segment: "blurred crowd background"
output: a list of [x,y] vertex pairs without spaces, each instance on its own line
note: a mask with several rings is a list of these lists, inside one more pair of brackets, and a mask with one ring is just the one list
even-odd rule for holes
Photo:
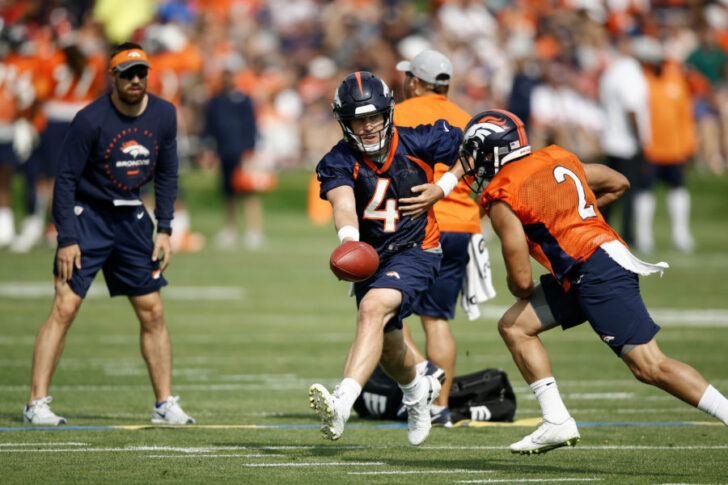
[[[54,154],[43,146],[43,134],[58,121],[69,121],[78,109],[108,89],[107,63],[110,46],[128,40],[142,44],[150,57],[149,91],[174,102],[179,112],[179,148],[182,167],[216,170],[216,158],[202,155],[204,112],[207,101],[220,90],[224,71],[232,74],[236,86],[253,100],[258,130],[254,158],[264,170],[277,171],[313,166],[342,135],[330,111],[333,94],[342,77],[355,70],[368,70],[385,79],[400,99],[404,74],[395,70],[396,63],[430,47],[447,54],[454,66],[449,98],[471,114],[490,108],[507,108],[525,120],[534,149],[554,142],[578,154],[584,162],[603,160],[604,102],[599,95],[600,77],[620,54],[669,65],[689,96],[689,137],[696,141],[685,156],[700,170],[722,175],[728,155],[728,1],[648,0],[196,0],[4,0],[0,5],[0,136],[6,143],[14,125],[24,124],[30,141],[16,150],[17,164],[0,164],[0,175],[6,188],[13,177],[24,177],[28,188],[23,211],[30,215],[47,205],[48,194],[43,189],[52,174],[43,173],[43,158]],[[634,52],[626,42],[642,36],[657,41],[661,51]],[[15,221],[15,239],[24,231],[21,221]],[[1,194],[0,209],[13,203]],[[33,245],[15,244],[19,252]],[[52,141],[63,135],[50,130]]]

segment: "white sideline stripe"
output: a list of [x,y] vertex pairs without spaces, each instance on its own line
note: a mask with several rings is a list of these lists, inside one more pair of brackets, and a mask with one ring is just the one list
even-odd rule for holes
[[241,466],[254,468],[277,467],[314,467],[337,466],[387,466],[387,464],[383,462],[290,462],[284,463],[267,464],[263,463],[259,464],[253,464],[249,463],[243,464]]
[[[654,308],[649,310],[656,322],[662,326],[695,327],[728,327],[728,309],[684,309]],[[169,286],[164,288],[163,293],[164,298],[176,300],[214,300],[221,301],[238,300],[245,297],[245,289],[241,287],[225,286]],[[17,282],[11,281],[0,283],[0,297],[19,299],[26,299],[50,297],[54,294],[53,283],[49,281],[31,281]],[[506,305],[482,305],[481,313],[484,318],[499,319],[508,308]],[[108,298],[108,292],[102,284],[95,284],[89,290],[86,298]]]
[[0,447],[19,447],[42,446],[88,446],[88,443],[74,442],[46,442],[42,443],[0,443]]
[[348,472],[347,475],[397,475],[420,474],[471,474],[490,473],[494,473],[494,470],[477,470],[456,469],[452,470],[425,470],[403,471],[375,471],[353,472]]
[[530,483],[561,482],[583,482],[602,481],[605,479],[599,478],[545,478],[541,479],[497,479],[475,480],[464,480],[456,481],[456,483]]
[[231,457],[259,458],[275,457],[280,456],[285,456],[278,454],[245,454],[186,454],[182,455],[149,455],[146,457],[151,458],[196,458],[203,457],[208,458]]
[[[728,327],[728,310],[722,309],[681,309],[659,308],[648,308],[649,312],[657,324],[664,327]],[[490,306],[484,303],[481,307],[481,315],[488,319],[499,319],[509,307],[503,306]]]
[[[175,286],[166,286],[162,291],[163,298],[175,300],[210,300],[219,301],[238,300],[244,298],[245,294],[244,288],[227,286]],[[8,282],[0,283],[0,297],[16,299],[29,299],[51,297],[55,294],[52,281],[32,281],[30,282]],[[109,298],[108,291],[103,284],[94,284],[89,289],[86,298]]]
[[[192,447],[140,446],[117,448],[62,448],[40,449],[0,449],[0,453],[55,453],[78,452],[134,452],[157,451],[177,452],[189,454],[203,454],[209,456],[218,451],[247,450],[299,450],[316,449],[361,450],[392,449],[400,447],[384,446],[305,446],[254,446],[248,447],[244,446],[216,447]],[[620,446],[605,445],[607,446],[582,446],[570,447],[567,451],[572,452],[582,450],[614,450],[619,451],[650,450],[658,451],[673,450],[677,451],[692,450],[723,450],[728,449],[728,445],[667,446],[632,445]],[[427,446],[420,449],[437,450],[504,450],[506,446]],[[385,465],[385,463],[377,462],[361,462],[365,464],[372,464]],[[34,444],[26,446],[37,446]]]
[[[673,450],[717,450],[728,449],[728,445],[706,445],[684,446],[671,446],[629,445],[619,446],[615,445],[595,446],[584,446],[578,445],[564,450],[563,452],[571,452],[581,450]],[[440,450],[503,450],[504,446],[420,446],[419,449]]]

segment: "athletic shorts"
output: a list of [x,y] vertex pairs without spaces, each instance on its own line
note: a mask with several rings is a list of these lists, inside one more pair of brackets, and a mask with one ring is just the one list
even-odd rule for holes
[[450,320],[454,319],[457,299],[462,287],[466,267],[469,259],[468,254],[468,247],[472,234],[463,232],[442,232],[440,240],[443,254],[439,272],[432,286],[426,291],[421,294],[412,307],[415,314]]
[[412,314],[412,304],[422,292],[428,289],[434,281],[437,274],[442,256],[440,252],[425,251],[417,246],[386,256],[380,255],[380,265],[376,273],[370,279],[355,284],[354,290],[358,307],[365,294],[372,288],[391,288],[399,290],[402,295],[402,302],[399,309],[399,313],[388,322],[385,327],[385,332],[403,328],[402,320]]
[[684,170],[685,165],[681,163],[666,165],[647,162],[642,172],[639,185],[641,190],[649,190],[659,181],[663,181],[668,184],[671,188],[685,187]]
[[38,149],[38,154],[40,157],[40,171],[45,177],[54,178],[57,172],[59,155],[66,135],[70,129],[71,122],[49,121],[45,129],[40,135],[40,143]]
[[[153,262],[151,258],[153,251],[153,223],[144,206],[124,207],[115,207],[111,206],[100,208],[95,204],[91,205],[77,201],[74,209],[75,217],[74,222],[81,252],[81,269],[75,268],[69,284],[72,290],[81,297],[85,296],[97,272],[102,269],[110,296],[124,295],[135,296],[148,294],[158,290],[167,284],[159,269],[159,261]],[[58,276],[57,256],[54,260],[54,275]]]
[[588,321],[599,336],[620,358],[635,346],[649,342],[656,335],[660,328],[651,318],[640,295],[638,275],[623,268],[613,260],[602,249],[598,250],[585,261],[576,265],[570,273],[569,280],[572,288],[566,293],[561,284],[550,274],[542,275],[539,284],[529,299],[544,326],[548,328],[560,325],[565,330]]
[[4,165],[9,166],[16,167],[18,164],[18,160],[12,145],[12,143],[0,143],[0,166]]
[[221,166],[222,184],[223,194],[227,197],[232,197],[235,193],[233,185],[233,176],[235,171],[239,165],[240,161],[240,156],[232,158],[221,159]]

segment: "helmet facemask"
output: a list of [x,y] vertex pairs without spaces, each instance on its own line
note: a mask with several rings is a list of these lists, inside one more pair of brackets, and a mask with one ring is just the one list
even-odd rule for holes
[[[378,112],[374,111],[373,112],[344,119],[336,112],[336,118],[340,125],[344,135],[348,142],[358,150],[369,155],[374,155],[386,152],[390,144],[393,132],[393,110],[389,109],[384,112],[380,111]],[[381,113],[383,117],[383,124],[381,128],[376,131],[356,134],[352,128],[351,123],[353,119],[363,119],[374,116]],[[379,139],[373,143],[365,144],[364,137],[377,134]]]
[[[343,116],[338,110],[334,110],[335,116],[341,127],[345,138],[348,142],[358,150],[368,155],[373,155],[384,153],[388,150],[391,140],[393,132],[393,102],[387,109],[377,111],[373,105],[357,107],[357,112],[353,117],[349,116]],[[373,132],[363,133],[359,134],[355,133],[351,126],[352,119],[364,119],[378,114],[383,116],[383,127]],[[367,144],[364,141],[364,137],[374,134],[378,134],[378,141]]]

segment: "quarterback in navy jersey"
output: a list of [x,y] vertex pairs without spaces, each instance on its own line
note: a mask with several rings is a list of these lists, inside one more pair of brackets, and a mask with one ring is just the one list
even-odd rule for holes
[[[145,52],[136,44],[126,43],[117,48],[111,58],[109,69],[112,80],[112,92],[102,96],[77,113],[61,147],[53,201],[53,216],[58,232],[58,246],[54,267],[56,292],[51,313],[37,334],[33,357],[31,395],[23,414],[24,422],[37,425],[63,425],[67,421],[50,410],[48,391],[51,379],[65,343],[65,337],[97,272],[102,269],[111,296],[124,295],[128,297],[139,319],[141,351],[147,365],[156,399],[151,422],[181,424],[195,423],[193,419],[184,412],[171,392],[172,357],[170,340],[163,315],[160,288],[167,284],[161,274],[171,258],[170,234],[177,188],[178,168],[175,109],[171,104],[146,92],[149,63]],[[154,237],[154,225],[139,196],[140,187],[154,178],[157,233]]]
[[380,264],[376,274],[354,286],[358,310],[356,336],[346,361],[342,380],[332,394],[321,384],[313,384],[309,391],[310,404],[322,420],[321,432],[324,438],[335,440],[341,436],[353,404],[378,363],[401,387],[408,416],[408,441],[418,446],[426,439],[430,429],[430,406],[440,391],[440,383],[433,376],[421,376],[415,370],[414,354],[404,342],[401,320],[412,312],[411,305],[418,295],[431,285],[438,271],[441,257],[437,224],[429,202],[421,202],[436,194],[440,197],[452,188],[433,181],[433,167],[436,162],[452,164],[457,158],[463,132],[444,121],[412,128],[395,127],[392,122],[394,102],[390,89],[382,80],[370,73],[361,71],[348,75],[336,90],[333,108],[334,114],[342,129],[344,137],[319,163],[316,169],[321,186],[321,197],[332,203],[335,226],[341,242],[360,240],[371,244],[379,254]]

